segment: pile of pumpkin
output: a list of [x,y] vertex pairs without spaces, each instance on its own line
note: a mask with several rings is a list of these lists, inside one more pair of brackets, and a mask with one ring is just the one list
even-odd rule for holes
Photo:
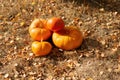
[[32,50],[36,57],[37,56],[44,56],[50,53],[52,49],[52,45],[48,40],[51,36],[53,44],[57,47],[64,50],[72,50],[79,47],[81,44],[83,40],[82,32],[78,29],[72,26],[66,27],[64,22],[61,18],[57,17],[54,17],[46,20],[44,19],[37,19],[33,20],[30,26],[29,27],[29,33],[31,37],[34,41],[33,41],[31,46]]

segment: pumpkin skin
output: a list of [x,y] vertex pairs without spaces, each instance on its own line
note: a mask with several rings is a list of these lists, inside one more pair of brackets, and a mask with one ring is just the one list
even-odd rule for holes
[[46,40],[51,36],[51,31],[45,28],[46,22],[45,24],[45,19],[43,23],[43,20],[37,19],[35,19],[31,24],[29,28],[29,32],[32,39],[35,40],[39,41]]
[[37,56],[44,56],[49,54],[52,48],[52,46],[49,42],[43,41],[42,42],[34,41],[32,44],[32,50],[36,57]]
[[47,28],[47,24],[46,26],[47,23],[47,20],[43,19],[39,19],[42,21],[44,27]]
[[29,27],[29,33],[32,29],[37,28],[43,28],[44,26],[43,22],[41,22],[43,21],[39,19],[35,19],[35,21],[34,19]]
[[31,30],[30,35],[33,40],[41,41],[46,40],[51,36],[51,32],[48,30],[44,28],[36,28]]
[[50,29],[52,31],[58,31],[64,28],[65,25],[63,20],[61,18],[57,17],[53,17],[53,18],[48,19],[46,24],[48,29]]
[[59,48],[66,50],[72,50],[79,47],[82,43],[83,39],[83,37],[82,32],[75,28],[71,27],[65,27],[65,28],[57,32],[54,32],[52,36],[52,40],[55,46],[57,46]]

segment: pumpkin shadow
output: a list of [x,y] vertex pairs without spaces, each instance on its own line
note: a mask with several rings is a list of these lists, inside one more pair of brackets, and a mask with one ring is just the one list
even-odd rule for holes
[[100,42],[95,39],[91,38],[85,38],[83,41],[82,45],[77,49],[83,50],[87,50],[96,49],[103,50],[104,48],[104,47]]
[[60,48],[56,48],[54,45],[53,48],[51,52],[47,57],[48,59],[58,61],[62,61],[66,59],[66,56],[64,55],[64,51],[59,49]]

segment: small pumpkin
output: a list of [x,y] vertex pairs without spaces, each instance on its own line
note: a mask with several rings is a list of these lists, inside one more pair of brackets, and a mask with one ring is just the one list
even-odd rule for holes
[[34,19],[29,27],[29,33],[32,29],[36,28],[40,28],[44,27],[44,25],[41,19]]
[[36,57],[37,56],[44,56],[49,54],[52,48],[52,46],[49,42],[43,41],[42,42],[34,41],[32,44],[32,50]]
[[61,18],[57,17],[53,17],[53,18],[48,19],[46,24],[48,29],[50,29],[52,31],[58,31],[64,28],[65,25],[63,20]]
[[83,38],[82,32],[75,28],[72,27],[74,26],[70,27],[66,27],[63,29],[57,32],[54,32],[52,36],[52,40],[55,45],[59,48],[66,50],[71,50],[77,48],[82,44]]
[[44,19],[44,23],[43,20],[39,19],[35,19],[31,24],[29,28],[29,32],[32,39],[35,40],[39,41],[43,40],[47,40],[51,35],[51,31],[50,30],[45,28],[45,24],[46,24]]

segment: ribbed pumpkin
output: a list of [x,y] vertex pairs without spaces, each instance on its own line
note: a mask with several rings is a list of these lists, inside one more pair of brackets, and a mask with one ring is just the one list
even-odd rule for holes
[[81,31],[78,31],[80,30],[73,27],[75,26],[69,26],[71,27],[66,27],[63,29],[57,32],[54,32],[52,36],[52,40],[55,46],[57,46],[59,48],[66,50],[71,50],[77,48],[81,45],[83,40],[83,36]]
[[32,39],[35,40],[39,41],[46,40],[51,36],[51,31],[45,28],[45,20],[37,19],[35,19],[31,24],[29,28],[29,32]]
[[43,41],[42,42],[34,41],[32,44],[32,50],[36,57],[37,56],[44,56],[49,54],[52,48],[52,46],[49,42]]

